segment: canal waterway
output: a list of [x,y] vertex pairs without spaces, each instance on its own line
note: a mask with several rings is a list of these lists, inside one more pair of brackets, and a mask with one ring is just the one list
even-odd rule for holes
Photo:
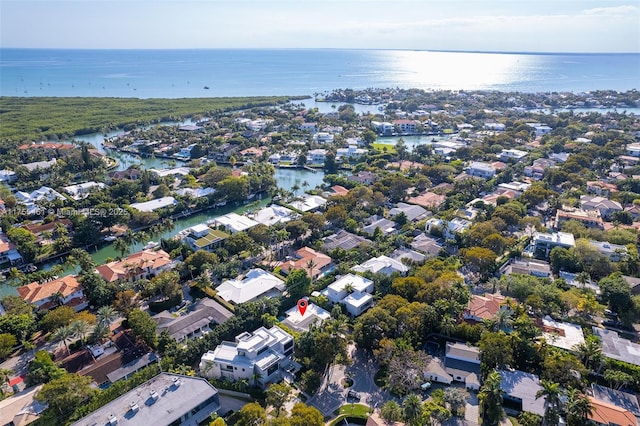
[[[234,211],[239,214],[264,207],[271,203],[271,196],[265,195],[264,197],[248,204],[239,206],[226,206],[209,209],[191,216],[177,219],[173,221],[174,226],[171,230],[155,235],[149,235],[149,240],[158,242],[162,239],[167,239],[173,237],[179,232],[192,226],[203,223],[211,219]],[[276,168],[275,177],[278,187],[291,191],[295,187],[299,187],[298,194],[323,184],[324,173],[321,169],[315,172],[303,169]],[[143,158],[123,152],[109,151],[109,156],[117,159],[119,163],[118,170],[123,170],[133,164],[138,164],[147,169],[153,168],[160,169],[169,168],[172,160],[153,158]],[[79,136],[75,140],[88,142],[102,152],[105,152],[101,144],[106,139],[122,134],[123,130],[117,130],[106,134],[98,133]],[[107,259],[119,257],[120,253],[115,250],[113,244],[107,244],[96,250],[89,251],[91,256],[96,264],[103,264]],[[0,297],[8,295],[17,295],[16,288],[3,283],[0,287]],[[140,251],[147,242],[145,241],[131,246],[130,253]],[[62,261],[57,260],[41,265],[41,268],[46,270]],[[160,125],[172,125],[192,123],[188,120],[182,123],[174,122],[157,124]],[[75,272],[71,270],[65,270],[65,275]]]

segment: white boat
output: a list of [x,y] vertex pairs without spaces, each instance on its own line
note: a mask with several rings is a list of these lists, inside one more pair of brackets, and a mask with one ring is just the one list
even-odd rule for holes
[[149,249],[153,249],[159,246],[159,243],[157,242],[151,241],[147,243],[143,248],[145,250]]

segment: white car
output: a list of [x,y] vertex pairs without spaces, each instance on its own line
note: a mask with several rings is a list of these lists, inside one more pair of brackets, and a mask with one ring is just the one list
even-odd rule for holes
[[431,384],[430,382],[427,382],[423,383],[420,387],[423,391],[425,391],[431,388]]

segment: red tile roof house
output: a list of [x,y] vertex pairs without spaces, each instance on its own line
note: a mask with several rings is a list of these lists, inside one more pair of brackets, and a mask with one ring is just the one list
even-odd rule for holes
[[113,282],[119,280],[129,280],[131,281],[144,278],[149,278],[157,275],[162,271],[171,269],[172,262],[168,253],[162,250],[157,251],[149,250],[143,250],[143,251],[135,253],[122,260],[112,262],[98,266],[95,270],[108,282]]
[[602,401],[591,396],[587,396],[593,408],[588,417],[588,419],[597,425],[602,425],[637,426],[638,424],[637,420],[633,413],[619,406]]
[[[281,270],[286,276],[291,271],[295,269],[303,269],[312,279],[316,279],[320,277],[330,269],[332,265],[332,259],[328,256],[322,253],[316,251],[308,247],[304,247],[296,251],[297,260],[290,260],[280,265]],[[309,262],[313,261],[313,263],[310,274]]]
[[68,276],[40,284],[35,282],[17,288],[18,293],[23,300],[36,306],[38,310],[52,309],[58,306],[57,295],[61,296],[60,302],[66,306],[73,307],[76,312],[86,308],[88,304],[81,285],[77,280],[75,276]]
[[492,319],[507,301],[506,297],[496,294],[486,294],[483,296],[473,295],[464,312],[464,319],[468,321],[481,322]]

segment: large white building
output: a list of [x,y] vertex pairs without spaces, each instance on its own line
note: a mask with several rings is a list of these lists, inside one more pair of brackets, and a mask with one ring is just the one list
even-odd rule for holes
[[374,290],[374,283],[370,280],[354,274],[347,274],[328,286],[322,293],[334,304],[340,303],[345,306],[346,310],[351,316],[355,317],[361,314],[373,305],[373,298],[372,294]]
[[227,280],[217,287],[218,295],[226,301],[238,304],[258,299],[260,297],[272,297],[280,295],[285,289],[284,281],[269,273],[260,269],[252,269],[246,274],[244,279]]
[[234,233],[238,232],[245,231],[259,224],[248,217],[239,215],[236,213],[228,213],[228,214],[214,218],[211,222],[216,225],[220,225],[226,228],[229,232]]
[[212,351],[209,351],[202,356],[199,368],[202,375],[213,378],[222,379],[228,379],[234,381],[245,379],[255,384],[265,387],[270,384],[278,382],[285,378],[291,378],[296,365],[291,358],[294,351],[294,338],[276,325],[268,329],[261,327],[252,333],[244,332],[236,337],[234,342],[223,342]]
[[404,276],[408,272],[409,268],[400,261],[383,255],[378,257],[372,258],[363,263],[352,268],[353,271],[363,273],[367,271],[374,273],[380,273],[388,276],[396,272]]

